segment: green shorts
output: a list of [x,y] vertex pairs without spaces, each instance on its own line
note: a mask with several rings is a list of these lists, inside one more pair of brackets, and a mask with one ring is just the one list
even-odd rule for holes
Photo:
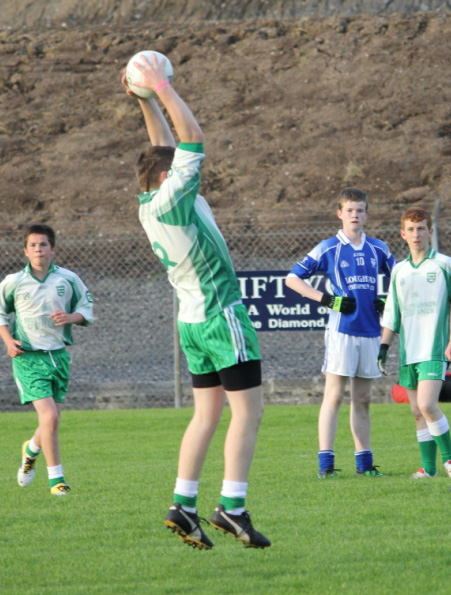
[[446,372],[448,366],[448,362],[438,361],[425,361],[427,362],[422,362],[401,366],[400,371],[399,384],[405,388],[413,390],[417,388],[419,382],[423,380],[437,380],[444,381]]
[[194,374],[206,374],[224,369],[242,362],[261,359],[256,332],[248,315],[246,307],[242,304],[229,306],[216,316],[201,323],[190,323],[178,322],[181,346],[186,356],[189,371]]
[[63,348],[58,350],[48,351],[37,351],[27,352],[12,359],[12,366],[14,379],[18,388],[20,399],[22,404],[44,398],[51,397],[57,402],[63,403],[67,393],[70,368],[70,354]]

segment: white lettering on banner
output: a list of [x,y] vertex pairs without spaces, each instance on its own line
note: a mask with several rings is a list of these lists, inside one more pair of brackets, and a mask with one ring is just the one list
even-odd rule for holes
[[260,313],[259,312],[257,308],[253,303],[249,308],[248,311],[248,315],[251,316],[259,316]]
[[291,316],[310,315],[310,304],[308,303],[303,306],[299,303],[292,307],[285,306],[282,304],[265,304],[271,316],[278,316],[282,315],[287,316]]
[[276,281],[276,293],[274,297],[277,299],[278,298],[285,298],[284,288],[285,286],[285,282],[286,276],[272,276],[268,279],[270,283],[274,281]]
[[280,328],[278,329],[295,328],[325,328],[326,324],[323,318],[316,320],[288,320],[277,318],[269,318],[268,321],[268,327],[271,329]]
[[252,280],[252,293],[251,298],[254,299],[261,299],[261,293],[262,291],[266,291],[266,286],[268,281],[268,277],[252,277],[251,282]]
[[246,283],[248,279],[248,277],[238,277],[238,280],[241,293],[243,299],[247,299],[248,298],[246,290]]

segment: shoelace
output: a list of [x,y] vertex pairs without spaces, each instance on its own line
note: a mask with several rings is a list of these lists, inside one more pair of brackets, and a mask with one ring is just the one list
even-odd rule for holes
[[58,491],[63,492],[69,492],[70,490],[69,486],[65,485],[63,485],[58,488]]
[[34,466],[36,462],[36,459],[32,459],[27,457],[25,460],[24,467],[24,473],[29,473]]

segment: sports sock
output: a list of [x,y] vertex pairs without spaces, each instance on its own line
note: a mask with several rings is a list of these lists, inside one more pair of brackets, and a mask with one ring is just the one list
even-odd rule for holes
[[34,440],[33,436],[27,445],[25,450],[28,457],[32,458],[36,458],[41,451],[41,448],[37,446]]
[[233,515],[241,515],[244,511],[245,502],[247,491],[248,482],[237,482],[226,480],[224,478],[220,498],[220,502],[224,507],[225,511]]
[[182,509],[190,513],[196,513],[197,507],[197,501],[199,481],[185,480],[177,477],[174,492],[174,502],[181,504]]
[[320,472],[326,471],[327,469],[334,468],[335,455],[333,450],[320,450],[318,453],[318,464]]
[[357,471],[362,472],[369,470],[373,467],[373,454],[371,450],[364,450],[360,451],[356,451],[355,453],[356,467]]
[[47,467],[48,474],[49,484],[51,488],[60,483],[65,483],[64,476],[62,466],[61,464],[55,466]]
[[419,444],[421,460],[421,464],[425,471],[430,475],[435,475],[436,471],[436,463],[437,445],[430,433],[429,429],[417,430],[417,439]]
[[443,464],[451,459],[451,438],[448,420],[444,414],[437,422],[427,422],[427,425],[430,432],[440,451]]

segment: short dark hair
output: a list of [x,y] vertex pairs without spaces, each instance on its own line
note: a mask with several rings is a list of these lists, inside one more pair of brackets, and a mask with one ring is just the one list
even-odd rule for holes
[[404,225],[406,221],[409,221],[417,223],[426,220],[428,229],[432,229],[432,218],[429,212],[422,208],[418,207],[410,207],[402,214],[401,219],[401,229],[404,229]]
[[24,234],[24,247],[26,247],[28,239],[31,234],[37,234],[46,235],[52,248],[54,248],[56,241],[54,229],[49,226],[45,224],[41,224],[32,224],[27,227]]
[[366,210],[368,210],[368,202],[369,204],[368,196],[365,192],[357,188],[345,188],[339,193],[338,198],[338,207],[340,210],[343,208],[343,204],[348,201],[357,202],[364,202]]
[[164,171],[169,171],[171,167],[174,156],[175,148],[170,146],[154,146],[148,148],[141,152],[135,165],[135,171],[139,185],[143,192],[147,192],[154,188],[160,187],[160,174]]

